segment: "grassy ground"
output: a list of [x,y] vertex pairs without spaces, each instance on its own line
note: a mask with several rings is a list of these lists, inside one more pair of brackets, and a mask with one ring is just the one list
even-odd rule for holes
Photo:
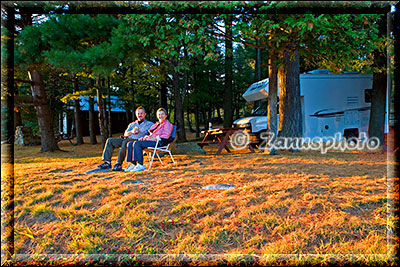
[[[194,265],[203,264],[215,265],[220,263],[299,264],[334,262],[361,262],[394,264],[398,239],[390,234],[398,220],[388,209],[399,189],[391,186],[396,179],[387,175],[387,171],[394,163],[386,153],[351,151],[331,151],[325,154],[314,152],[281,152],[275,156],[269,156],[257,151],[253,154],[246,150],[215,155],[217,148],[212,146],[205,147],[207,155],[173,155],[178,163],[174,164],[165,156],[166,166],[155,160],[151,171],[138,173],[112,172],[85,174],[88,170],[94,169],[101,161],[101,145],[90,145],[72,146],[66,141],[61,141],[61,148],[71,152],[39,153],[41,147],[27,147],[15,146],[15,251],[21,264],[43,261],[60,264],[81,262],[102,264],[108,261],[121,264],[125,262],[174,265],[184,262]],[[228,190],[205,190],[201,187],[213,184],[228,184],[236,186]],[[76,255],[86,255],[84,259]]]

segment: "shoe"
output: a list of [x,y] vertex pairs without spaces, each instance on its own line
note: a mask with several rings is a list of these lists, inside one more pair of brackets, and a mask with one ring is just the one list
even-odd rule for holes
[[105,162],[103,163],[98,165],[99,168],[102,169],[110,169],[111,168],[111,164],[109,162]]
[[137,172],[144,171],[146,169],[143,164],[139,164],[139,163],[131,170],[129,171],[132,172]]
[[136,165],[132,163],[130,163],[130,165],[123,171],[128,172],[130,171],[136,167]]
[[115,165],[112,170],[113,171],[122,171],[122,167],[121,164],[117,164],[119,163],[115,164]]

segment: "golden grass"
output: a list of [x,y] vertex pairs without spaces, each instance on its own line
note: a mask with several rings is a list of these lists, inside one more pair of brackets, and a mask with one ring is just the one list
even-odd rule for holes
[[[85,263],[91,260],[99,264],[111,261],[122,264],[129,260],[137,264],[164,264],[175,265],[179,262],[195,265],[213,265],[221,263],[255,263],[267,265],[322,263],[326,262],[381,263],[393,264],[398,239],[387,234],[395,227],[398,217],[387,214],[387,205],[398,192],[398,188],[388,187],[395,178],[387,175],[387,166],[395,163],[384,153],[375,153],[351,151],[333,151],[323,154],[316,152],[304,152],[292,153],[283,151],[273,157],[260,152],[252,153],[244,150],[215,156],[216,146],[205,147],[207,155],[174,155],[177,164],[169,163],[163,166],[155,160],[151,171],[138,173],[112,172],[85,174],[88,170],[96,168],[101,161],[101,145],[89,145],[72,146],[66,141],[61,141],[60,147],[71,152],[40,153],[40,147],[27,147],[15,146],[14,178],[15,182],[15,254],[30,254],[30,264],[34,255],[53,255],[41,259],[42,262],[77,263],[78,259],[72,260],[56,256],[66,254],[78,254],[87,255]],[[232,190],[202,190],[204,186],[218,183],[236,185]],[[21,259],[15,264],[28,262]]]

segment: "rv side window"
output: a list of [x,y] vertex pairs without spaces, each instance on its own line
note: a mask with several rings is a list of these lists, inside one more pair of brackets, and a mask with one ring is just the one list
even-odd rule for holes
[[367,103],[371,103],[372,95],[372,89],[365,89],[364,92],[364,102]]

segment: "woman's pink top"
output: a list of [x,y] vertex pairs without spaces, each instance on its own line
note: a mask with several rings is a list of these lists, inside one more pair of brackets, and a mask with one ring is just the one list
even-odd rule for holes
[[152,137],[160,136],[160,138],[164,138],[167,139],[171,136],[173,129],[173,124],[172,124],[167,120],[165,120],[160,123],[159,121],[152,125],[152,126],[149,130],[150,133],[152,134],[147,135],[151,138]]

